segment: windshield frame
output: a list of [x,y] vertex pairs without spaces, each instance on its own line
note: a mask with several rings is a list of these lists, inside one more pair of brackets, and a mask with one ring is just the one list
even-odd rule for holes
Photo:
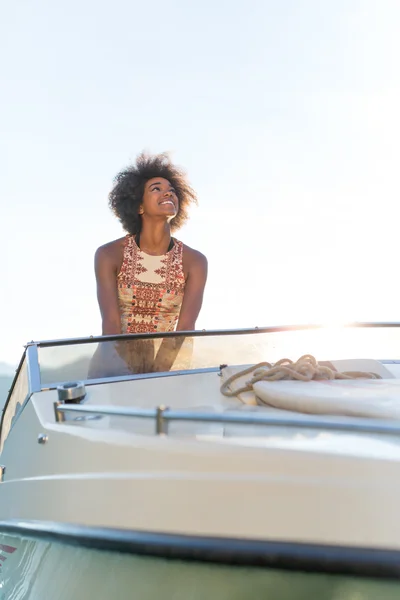
[[[145,333],[121,334],[60,339],[46,340],[31,342],[26,346],[34,345],[38,347],[64,346],[76,344],[76,345],[90,343],[112,341],[135,339],[153,339],[175,337],[195,337],[239,335],[266,333],[275,333],[289,331],[295,331],[323,329],[332,325],[328,323],[321,324],[306,324],[275,326],[258,327],[250,328],[207,330],[192,330]],[[393,328],[400,327],[400,322],[351,322],[336,325],[341,328]]]
[[[53,389],[65,382],[61,381],[42,385],[40,372],[39,349],[45,348],[74,345],[80,345],[122,340],[135,340],[184,337],[201,337],[270,334],[282,332],[315,330],[330,327],[330,324],[299,324],[297,325],[289,325],[231,329],[180,331],[106,335],[36,341],[32,341],[27,344],[11,385],[4,407],[5,409],[14,388],[24,357],[26,357],[28,368],[29,396],[33,393]],[[150,373],[125,375],[84,380],[85,385],[95,385],[114,382],[189,374],[218,371],[218,367],[213,368],[195,369]],[[400,322],[351,322],[353,323],[338,324],[337,327],[344,328],[400,328]]]

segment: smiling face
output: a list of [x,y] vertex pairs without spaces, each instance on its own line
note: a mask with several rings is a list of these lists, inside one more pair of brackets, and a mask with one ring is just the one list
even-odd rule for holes
[[142,204],[140,206],[139,213],[145,217],[155,217],[166,216],[168,221],[172,219],[177,215],[179,208],[179,203],[178,198],[174,189],[171,185],[169,181],[161,177],[157,177],[149,180],[145,184]]

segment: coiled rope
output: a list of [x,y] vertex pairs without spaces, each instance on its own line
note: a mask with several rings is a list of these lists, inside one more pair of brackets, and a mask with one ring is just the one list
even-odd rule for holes
[[[320,365],[312,355],[307,354],[302,356],[295,362],[285,358],[280,360],[273,365],[267,362],[262,362],[236,373],[224,381],[220,389],[221,393],[225,396],[230,397],[236,396],[244,392],[251,391],[254,383],[261,381],[296,380],[307,382],[314,380],[330,380],[339,379],[344,380],[364,378],[367,379],[381,379],[381,376],[375,373],[358,371],[349,371],[341,373],[334,370],[327,366]],[[252,378],[247,381],[245,386],[233,391],[228,388],[233,381],[252,372]]]

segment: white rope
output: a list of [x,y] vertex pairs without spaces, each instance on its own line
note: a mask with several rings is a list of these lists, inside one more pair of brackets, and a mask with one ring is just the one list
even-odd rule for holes
[[[304,355],[295,362],[285,358],[280,360],[273,365],[267,362],[262,362],[236,373],[227,379],[221,386],[221,393],[228,397],[233,397],[253,389],[253,384],[259,381],[300,380],[306,382],[313,380],[354,379],[362,378],[369,379],[381,379],[380,375],[369,372],[356,371],[338,372],[326,366],[320,365],[312,355]],[[228,389],[232,382],[252,372],[252,377],[247,381],[245,386],[233,391]]]

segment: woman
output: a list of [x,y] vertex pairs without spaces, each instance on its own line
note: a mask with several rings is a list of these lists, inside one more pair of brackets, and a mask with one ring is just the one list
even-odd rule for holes
[[[196,195],[189,185],[183,172],[171,162],[166,154],[154,155],[140,154],[135,165],[119,172],[109,198],[110,206],[128,234],[97,249],[95,256],[95,267],[98,300],[102,318],[102,335],[126,333],[148,333],[178,330],[193,330],[202,305],[203,295],[207,277],[207,260],[203,254],[185,245],[170,235],[187,221],[189,204],[196,202]],[[138,352],[149,369],[149,344],[137,344],[122,356],[132,371],[142,370],[146,365],[138,363]],[[160,356],[153,366],[153,370],[166,366],[172,360],[162,361]],[[161,349],[171,349],[172,342],[163,345]],[[120,349],[129,347],[125,344],[120,344]]]

